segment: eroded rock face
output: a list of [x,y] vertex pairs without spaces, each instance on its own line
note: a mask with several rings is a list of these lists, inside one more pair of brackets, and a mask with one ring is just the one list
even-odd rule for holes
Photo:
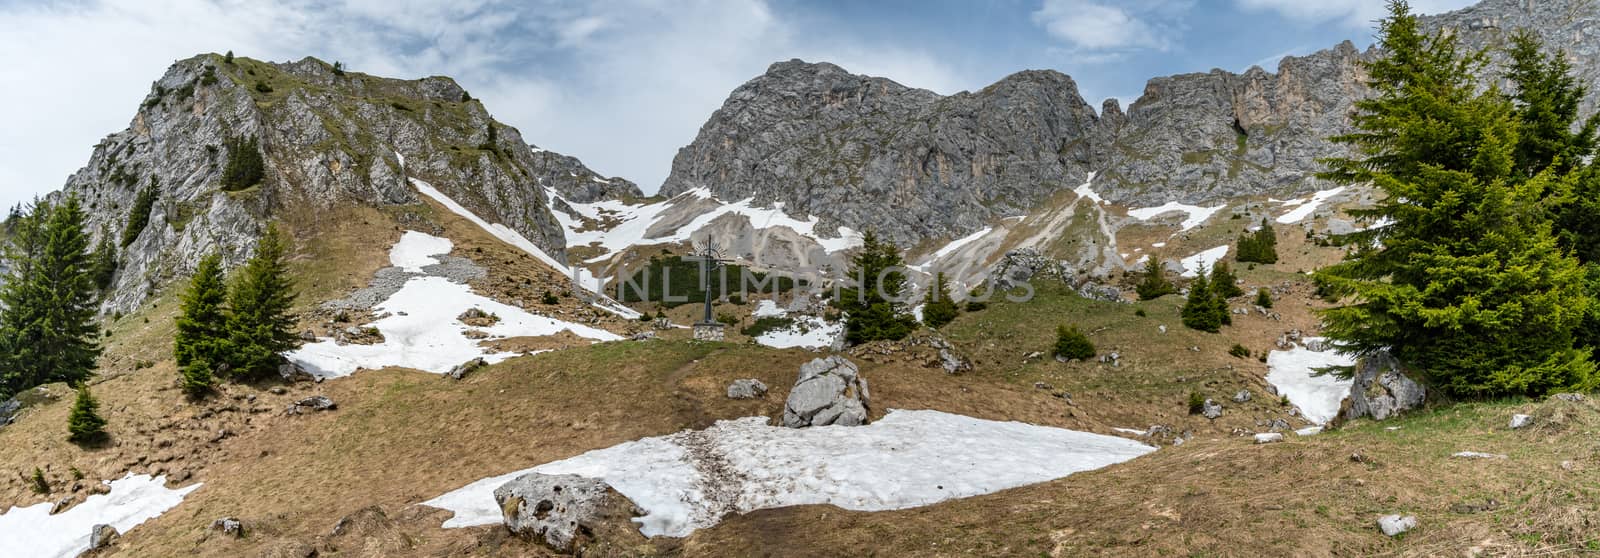
[[[564,259],[564,233],[548,208],[543,178],[559,189],[578,179],[601,187],[581,164],[549,152],[533,152],[514,128],[494,123],[489,113],[450,78],[388,79],[356,73],[335,74],[330,64],[309,57],[293,63],[266,63],[240,58],[228,64],[218,55],[202,55],[175,62],[154,85],[126,130],[109,135],[95,147],[86,165],[70,177],[61,193],[78,195],[87,213],[87,231],[121,240],[136,196],[149,187],[158,194],[145,227],[133,233],[117,259],[121,265],[101,310],[128,312],[171,280],[188,275],[204,253],[218,252],[230,268],[247,259],[266,223],[281,215],[311,216],[353,203],[376,206],[421,202],[406,178],[422,178],[484,219],[510,226],[558,259]],[[257,137],[264,158],[265,174],[260,184],[237,192],[221,192],[221,174],[227,162],[229,137]],[[632,185],[613,181],[611,192],[629,192]]]
[[1385,351],[1361,358],[1357,363],[1350,395],[1342,404],[1341,417],[1344,421],[1369,416],[1375,420],[1383,420],[1405,411],[1420,408],[1425,401],[1426,391],[1424,387],[1404,374],[1397,360]]
[[552,475],[530,473],[518,477],[496,489],[493,494],[503,513],[503,524],[514,534],[540,542],[557,551],[574,553],[590,542],[633,543],[644,540],[631,519],[644,513],[633,502],[602,481],[573,475]]
[[842,357],[836,355],[815,359],[801,366],[798,378],[786,401],[783,422],[785,426],[793,428],[834,425],[855,426],[867,423],[870,399],[866,380],[861,377],[855,364]]

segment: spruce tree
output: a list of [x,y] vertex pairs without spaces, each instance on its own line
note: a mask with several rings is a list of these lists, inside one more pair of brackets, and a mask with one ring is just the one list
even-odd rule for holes
[[264,178],[265,166],[257,137],[235,137],[227,140],[228,157],[221,178],[223,190],[230,191],[242,190],[258,184]]
[[293,332],[295,318],[290,312],[295,296],[294,287],[285,262],[286,251],[285,240],[276,227],[270,225],[256,246],[256,252],[246,263],[229,293],[227,360],[228,375],[235,377],[259,377],[273,372],[282,359],[280,353],[298,348],[300,340]]
[[4,352],[0,357],[0,395],[7,396],[34,386],[57,381],[75,383],[85,380],[92,374],[100,349],[98,345],[99,329],[94,320],[96,292],[89,251],[89,236],[83,232],[84,214],[76,198],[70,196],[60,204],[38,202],[31,213],[22,219],[6,253],[9,275],[0,290],[0,303],[6,310],[0,314],[0,337]]
[[1087,360],[1094,357],[1096,350],[1091,341],[1075,326],[1060,325],[1057,329],[1057,335],[1053,352],[1055,356],[1069,360]]
[[93,444],[104,440],[105,436],[104,428],[106,421],[98,414],[99,406],[98,402],[91,393],[86,382],[78,384],[75,400],[68,419],[69,441],[81,445]]
[[1258,289],[1255,300],[1255,305],[1264,308],[1272,309],[1273,303],[1269,290],[1264,287]]
[[174,358],[180,373],[180,382],[187,394],[199,397],[211,389],[215,380],[212,368],[227,362],[229,333],[225,306],[228,294],[224,281],[220,255],[213,253],[202,258],[182,299],[179,315],[176,320],[176,334],[174,340]]
[[1275,231],[1267,219],[1263,218],[1261,225],[1255,232],[1243,232],[1236,243],[1235,260],[1242,263],[1256,263],[1269,264],[1276,263],[1278,259],[1276,251],[1277,240]]
[[102,292],[106,291],[111,285],[118,267],[117,256],[117,249],[111,241],[110,232],[102,228],[99,241],[91,257],[90,272],[96,288]]
[[946,277],[943,272],[936,272],[928,290],[929,299],[924,305],[922,314],[924,324],[933,328],[939,328],[954,320],[958,316],[959,308],[950,294]]
[[848,273],[849,279],[855,282],[853,286],[841,290],[839,305],[846,313],[846,340],[852,345],[877,340],[901,340],[915,329],[915,320],[904,313],[898,300],[904,290],[906,278],[902,271],[903,261],[899,251],[891,242],[881,241],[869,230],[863,236],[863,244],[852,258]]
[[1588,349],[1574,346],[1574,333],[1595,304],[1577,259],[1559,247],[1549,214],[1573,176],[1548,162],[1524,160],[1536,151],[1519,139],[1538,130],[1519,119],[1515,101],[1492,87],[1479,87],[1475,77],[1484,60],[1482,53],[1461,53],[1453,34],[1424,34],[1404,2],[1395,2],[1380,26],[1379,43],[1385,56],[1365,64],[1375,96],[1357,103],[1354,133],[1332,139],[1355,146],[1355,158],[1330,160],[1324,177],[1346,183],[1370,182],[1388,194],[1373,208],[1351,213],[1393,223],[1350,235],[1358,248],[1343,262],[1319,272],[1318,281],[1328,294],[1350,302],[1324,312],[1325,332],[1357,355],[1387,350],[1446,392],[1458,396],[1538,395],[1561,389],[1593,389],[1598,383]]
[[126,247],[133,243],[147,226],[154,204],[158,197],[158,191],[155,184],[155,180],[152,176],[152,184],[138,193],[132,206],[121,238],[121,246]]
[[1212,290],[1218,297],[1224,300],[1243,295],[1243,291],[1237,284],[1237,278],[1227,263],[1219,260],[1211,271],[1210,281]]
[[1203,270],[1190,285],[1186,302],[1180,313],[1183,324],[1188,328],[1215,333],[1219,331],[1222,324],[1222,320],[1215,311],[1215,299],[1206,274]]
[[1146,260],[1143,279],[1136,285],[1135,290],[1141,300],[1151,300],[1177,292],[1176,288],[1166,277],[1162,266],[1155,257],[1151,257]]

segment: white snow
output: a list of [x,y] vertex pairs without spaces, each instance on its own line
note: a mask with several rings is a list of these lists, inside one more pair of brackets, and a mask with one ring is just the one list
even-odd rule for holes
[[1309,426],[1293,431],[1300,436],[1312,436],[1321,433],[1323,430],[1323,426]]
[[[579,287],[597,295],[592,303],[598,308],[626,318],[637,318],[640,314],[636,311],[612,300],[603,295],[603,283],[588,270],[580,266],[567,266],[549,255],[517,231],[502,224],[491,224],[486,221],[424,181],[412,177],[410,181],[419,191],[503,242],[522,250],[573,280]],[[401,162],[403,168],[404,162],[402,157]]]
[[[313,375],[322,378],[343,377],[363,368],[405,367],[441,374],[462,363],[480,356],[492,363],[512,357],[516,353],[486,353],[478,341],[465,336],[468,326],[456,319],[463,312],[472,307],[499,316],[500,320],[492,326],[479,328],[493,338],[550,335],[566,330],[581,337],[602,341],[622,339],[617,335],[600,329],[537,315],[474,293],[469,286],[440,277],[413,277],[388,298],[373,308],[374,313],[383,317],[366,326],[376,328],[385,337],[382,343],[370,345],[350,344],[341,345],[330,339],[308,344],[284,355]],[[391,259],[396,265],[436,261],[431,257],[450,251],[451,241],[409,230],[391,251]]]
[[1327,200],[1345,190],[1344,186],[1316,192],[1308,199],[1283,202],[1288,206],[1298,206],[1276,219],[1276,223],[1285,224],[1296,223],[1301,221],[1312,214]]
[[77,505],[59,514],[50,515],[51,501],[24,507],[13,507],[0,516],[0,555],[9,558],[71,558],[89,549],[90,530],[97,524],[109,524],[124,534],[145,521],[156,517],[178,505],[186,495],[201,487],[201,483],[174,489],[165,488],[166,476],[135,475],[130,473],[122,479],[106,482],[110,489],[109,493],[90,495]]
[[[1341,379],[1332,374],[1315,375],[1318,368],[1354,365],[1353,359],[1334,350],[1312,351],[1303,347],[1297,347],[1290,350],[1274,350],[1268,356],[1269,373],[1265,379],[1293,404],[1298,407],[1305,418],[1316,424],[1326,423],[1337,415],[1342,401],[1349,394],[1353,381],[1348,379]],[[1320,339],[1307,337],[1306,343],[1314,343]]]
[[1073,190],[1081,199],[1086,198],[1091,200],[1095,203],[1104,203],[1104,199],[1091,189],[1093,179],[1096,175],[1096,172],[1089,172],[1084,183]]
[[[928,410],[891,410],[883,419],[863,427],[834,426],[794,429],[767,425],[766,416],[720,421],[708,429],[642,439],[478,481],[422,504],[455,512],[444,528],[500,523],[502,515],[491,493],[497,487],[525,473],[574,474],[603,480],[648,512],[637,520],[645,536],[686,536],[695,530],[715,525],[725,514],[796,505],[829,504],[852,510],[871,511],[909,508],[1051,480],[1129,460],[1156,449],[1124,438],[1013,422],[999,422]],[[709,477],[693,464],[696,458],[681,443],[692,440],[713,454],[726,474]]]
[[833,342],[844,330],[841,322],[829,322],[814,316],[800,316],[795,318],[793,324],[784,329],[765,332],[755,338],[755,343],[776,348],[819,348],[832,346]]
[[393,266],[402,267],[406,272],[421,273],[423,267],[440,263],[434,256],[448,254],[453,248],[453,243],[448,239],[414,231],[406,231],[400,240],[390,249],[390,261]]
[[752,318],[773,317],[782,317],[787,315],[787,311],[779,306],[774,300],[761,300],[757,302],[756,308],[752,312]]
[[1179,260],[1184,269],[1181,277],[1197,277],[1202,269],[1209,270],[1213,268],[1216,262],[1224,258],[1230,249],[1227,244],[1209,249]]
[[[564,200],[552,189],[546,189],[551,200],[562,199],[578,216],[599,220],[616,220],[616,224],[606,230],[583,230],[583,225],[577,217],[558,210],[552,211],[565,230],[567,245],[573,247],[596,245],[605,250],[602,254],[589,259],[588,263],[603,261],[630,247],[651,244],[665,244],[690,241],[693,234],[724,215],[732,214],[744,216],[756,230],[783,227],[814,240],[829,253],[861,246],[860,234],[847,227],[837,227],[837,237],[823,238],[815,229],[820,219],[812,215],[805,220],[796,219],[783,212],[783,203],[776,203],[773,208],[760,208],[753,205],[754,197],[729,204],[715,199],[707,189],[699,188],[687,191],[671,199],[649,204],[633,205],[614,200],[606,200],[585,204]],[[668,211],[692,199],[707,199],[715,201],[718,205],[667,234],[650,237],[646,235]]]
[[984,228],[966,236],[954,240],[927,257],[923,263],[911,267],[926,274],[935,262],[955,252],[961,248],[993,232],[993,227],[984,227]]
[[1152,243],[1151,247],[1157,248],[1161,248],[1166,246],[1166,242],[1155,242],[1157,243]]
[[1112,430],[1119,432],[1140,436],[1144,436],[1148,435],[1147,430],[1139,429],[1128,428],[1118,427],[1112,427]]
[[1173,212],[1182,212],[1186,214],[1186,218],[1180,223],[1180,231],[1186,231],[1203,223],[1216,213],[1227,207],[1226,203],[1211,207],[1205,207],[1190,205],[1172,201],[1157,207],[1130,209],[1128,215],[1137,219],[1146,221],[1163,214]]

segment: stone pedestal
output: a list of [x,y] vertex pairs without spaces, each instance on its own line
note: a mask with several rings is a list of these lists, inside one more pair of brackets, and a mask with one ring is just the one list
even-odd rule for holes
[[724,324],[715,322],[707,323],[703,322],[693,324],[693,337],[695,340],[708,341],[715,341],[719,342],[725,340]]

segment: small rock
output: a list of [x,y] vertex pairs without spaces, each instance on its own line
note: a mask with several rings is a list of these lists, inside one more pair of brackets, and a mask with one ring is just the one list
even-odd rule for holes
[[106,524],[98,524],[91,527],[90,540],[90,549],[101,549],[109,546],[121,535],[113,526]]
[[1507,459],[1508,456],[1501,454],[1496,454],[1473,451],[1463,451],[1452,454],[1452,457],[1468,459]]
[[1024,356],[1024,362],[1029,362],[1043,357],[1043,353],[1038,351],[1034,351],[1029,353]]
[[306,371],[294,363],[285,363],[279,365],[278,372],[281,378],[286,381],[291,382],[313,381],[317,379]]
[[768,391],[768,387],[758,379],[749,378],[736,380],[729,385],[726,390],[727,397],[734,399],[753,399],[761,397]]
[[1281,442],[1285,439],[1282,433],[1272,432],[1270,433],[1258,433],[1254,435],[1254,439],[1257,444],[1261,444]]
[[1510,429],[1520,429],[1528,426],[1533,423],[1533,417],[1525,414],[1514,414],[1511,418],[1509,425]]
[[326,411],[336,409],[336,403],[326,396],[320,395],[316,395],[310,397],[304,398],[287,407],[286,414],[300,414],[306,411]]
[[470,373],[487,365],[487,363],[483,358],[479,357],[455,366],[446,375],[454,380],[460,380]]
[[1215,419],[1219,417],[1223,414],[1223,407],[1218,403],[1210,399],[1206,399],[1203,404],[1202,415],[1206,418],[1211,419]]
[[1243,403],[1248,402],[1253,398],[1249,389],[1242,389],[1233,396],[1232,400],[1237,403]]
[[301,340],[308,342],[313,342],[317,341],[317,337],[314,331],[309,329],[306,329],[301,332],[299,336]]
[[1377,523],[1382,533],[1387,536],[1394,537],[1418,527],[1418,520],[1413,516],[1407,515],[1403,516],[1396,514],[1391,514],[1379,518]]
[[214,520],[210,526],[210,530],[220,532],[225,535],[237,538],[243,537],[244,533],[244,528],[241,522],[235,518],[229,517],[225,517]]
[[1158,329],[1161,334],[1166,334],[1168,330],[1167,326],[1163,325],[1158,325]]
[[54,515],[63,512],[70,508],[78,502],[79,495],[67,495],[54,503],[49,512],[50,515]]
[[281,386],[274,386],[268,390],[269,392],[275,395],[282,395],[287,393],[287,389]]
[[653,340],[657,338],[656,332],[648,330],[636,333],[631,336],[631,339],[635,341],[644,341]]
[[1586,399],[1582,394],[1576,393],[1559,393],[1552,396],[1553,399],[1561,400],[1571,402],[1582,402]]

